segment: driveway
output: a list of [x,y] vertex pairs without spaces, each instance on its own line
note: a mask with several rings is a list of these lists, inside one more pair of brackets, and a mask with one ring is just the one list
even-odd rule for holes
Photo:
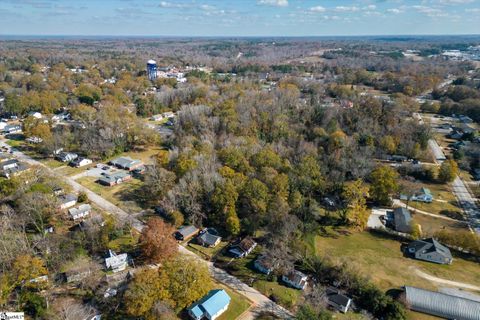
[[368,219],[367,226],[368,228],[377,229],[385,228],[385,227],[380,218],[385,216],[389,210],[388,209],[380,208],[372,208],[372,211]]

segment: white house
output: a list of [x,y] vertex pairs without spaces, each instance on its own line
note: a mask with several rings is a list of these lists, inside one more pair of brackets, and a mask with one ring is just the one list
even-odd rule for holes
[[106,269],[110,269],[114,272],[119,272],[125,270],[128,265],[128,254],[126,253],[116,255],[113,251],[109,250],[109,254],[110,256],[105,259]]
[[42,114],[39,112],[29,112],[29,114],[28,115],[32,117],[37,119],[41,119],[42,118]]
[[68,195],[60,195],[58,198],[60,202],[60,209],[67,209],[74,206],[77,202],[77,198],[75,195],[71,194],[66,194]]
[[282,281],[286,283],[288,285],[292,287],[300,290],[304,290],[307,286],[307,284],[308,276],[296,270],[294,270],[288,274],[282,275]]
[[80,219],[81,219],[89,215],[91,211],[92,207],[88,204],[83,204],[78,207],[69,209],[69,213],[71,217],[74,221]]
[[92,160],[87,158],[82,157],[78,157],[80,158],[74,159],[71,163],[71,165],[77,167],[82,167],[87,165],[92,164]]

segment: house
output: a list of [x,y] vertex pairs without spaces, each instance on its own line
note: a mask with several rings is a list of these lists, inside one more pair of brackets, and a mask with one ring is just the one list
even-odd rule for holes
[[272,261],[264,255],[260,255],[254,262],[254,265],[255,269],[256,269],[262,273],[269,275],[273,270],[274,269]]
[[308,278],[307,275],[306,275],[299,271],[295,270],[292,271],[287,274],[283,275],[282,276],[282,281],[286,283],[288,285],[292,287],[300,290],[304,290],[307,286],[307,282]]
[[231,254],[236,258],[242,258],[247,256],[257,245],[257,244],[254,240],[249,237],[247,237],[231,245],[228,251]]
[[224,289],[217,289],[216,290],[212,290],[205,296],[187,308],[189,316],[193,319],[198,320],[204,319],[213,320],[217,319],[221,315],[228,309],[231,299]]
[[453,260],[450,250],[439,242],[432,238],[421,240],[416,240],[412,242],[408,245],[406,250],[408,255],[416,259],[441,264],[451,264]]
[[407,306],[412,310],[423,313],[446,319],[478,320],[480,313],[480,302],[475,300],[443,293],[421,289],[420,288],[405,286],[402,294]]
[[387,213],[387,224],[386,222],[387,227],[391,228],[399,232],[407,233],[411,232],[411,224],[412,218],[410,212],[406,208],[400,207],[393,210]]
[[77,208],[73,208],[69,209],[69,213],[71,217],[74,221],[80,219],[81,219],[89,215],[91,211],[92,207],[88,204],[82,204]]
[[63,162],[70,162],[78,158],[78,155],[75,153],[65,152],[61,152],[57,154],[55,158],[60,161]]
[[68,283],[77,282],[79,282],[83,280],[88,277],[91,273],[91,272],[90,268],[76,268],[78,269],[73,269],[66,272],[64,274],[65,281]]
[[60,204],[60,209],[67,209],[74,206],[77,202],[77,196],[76,196],[72,194],[68,194],[66,195],[61,195],[58,197]]
[[110,269],[114,272],[119,272],[125,270],[128,265],[128,254],[126,253],[116,255],[113,251],[109,250],[109,255],[110,256],[105,259],[106,269]]
[[221,241],[221,237],[217,235],[212,234],[207,231],[203,231],[197,238],[197,242],[201,245],[205,247],[211,247],[209,248],[216,247]]
[[32,117],[36,119],[40,119],[42,118],[42,114],[39,112],[31,111],[33,112],[29,112],[28,115],[28,116]]
[[139,160],[135,160],[128,157],[120,157],[108,162],[112,165],[118,168],[126,170],[131,171],[141,166],[143,166],[143,163]]
[[27,137],[26,142],[33,144],[38,144],[44,141],[42,140],[44,139],[34,136],[28,138]]
[[470,117],[463,115],[459,115],[458,117],[459,121],[466,124],[471,123],[473,123],[473,119],[470,118]]
[[12,169],[18,167],[19,163],[20,162],[16,159],[11,159],[4,161],[0,162],[0,170],[4,171],[10,169]]
[[0,129],[2,132],[7,125],[8,125],[7,122],[0,121]]
[[79,158],[74,159],[70,164],[75,167],[80,167],[88,165],[92,163],[92,160],[87,158],[81,157],[77,157]]
[[184,226],[176,231],[174,235],[177,240],[180,241],[185,241],[191,238],[196,235],[199,231],[199,229],[194,226]]
[[463,132],[457,130],[453,130],[448,136],[449,138],[457,140],[461,139],[463,136]]
[[116,173],[109,174],[105,174],[105,175],[100,177],[97,182],[103,185],[108,186],[112,186],[118,184],[120,184],[131,179],[132,177],[129,173],[123,172],[114,172]]
[[410,199],[410,200],[428,203],[431,203],[433,200],[433,196],[428,188],[421,188],[417,194],[413,195]]
[[4,133],[7,134],[21,133],[22,131],[22,129],[20,125],[6,125],[3,130]]
[[340,293],[338,289],[329,287],[331,288],[327,288],[325,293],[326,295],[328,305],[339,311],[343,313],[347,313],[352,303],[352,299],[341,293]]

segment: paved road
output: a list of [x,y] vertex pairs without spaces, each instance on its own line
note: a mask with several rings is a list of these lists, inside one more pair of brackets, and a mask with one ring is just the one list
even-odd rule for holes
[[[465,214],[469,224],[470,228],[478,234],[480,234],[480,211],[476,203],[475,198],[470,192],[465,183],[461,178],[457,176],[452,184],[452,191],[463,210]],[[436,159],[436,162],[441,163],[446,159],[443,151],[435,140],[431,139],[429,142],[429,146]],[[419,115],[421,121],[421,115],[417,114]]]
[[480,234],[480,218],[479,220],[480,213],[479,209],[476,203],[475,199],[467,188],[464,182],[461,178],[457,176],[452,184],[453,191],[459,203],[463,209],[466,215],[469,222],[471,228],[478,234]]
[[437,140],[431,139],[428,142],[429,147],[433,154],[435,159],[435,162],[440,163],[441,163],[446,160],[446,157],[443,151],[436,141]]
[[[254,288],[250,287],[237,278],[229,274],[223,270],[215,267],[212,263],[204,260],[192,252],[186,249],[182,246],[179,246],[179,252],[186,254],[202,262],[207,264],[212,275],[216,280],[230,287],[244,296],[253,302],[253,306],[241,316],[241,320],[253,320],[258,312],[263,311],[267,311],[272,312],[282,319],[293,319],[293,314],[284,308],[272,301]],[[60,176],[77,192],[85,192],[93,203],[102,209],[115,215],[121,221],[126,221],[130,222],[133,228],[140,232],[145,226],[142,222],[115,205],[78,183],[74,179],[64,176]],[[44,167],[52,173],[59,176],[56,172],[42,163],[33,159],[18,150],[12,154],[18,159],[32,165]],[[5,146],[9,147],[4,141],[0,141],[0,146]]]

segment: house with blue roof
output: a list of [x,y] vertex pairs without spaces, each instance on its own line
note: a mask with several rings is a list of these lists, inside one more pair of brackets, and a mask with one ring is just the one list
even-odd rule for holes
[[211,290],[208,294],[198,301],[193,304],[187,309],[189,314],[192,319],[199,320],[203,319],[214,320],[224,313],[228,309],[231,299],[224,289],[217,289],[215,290]]

